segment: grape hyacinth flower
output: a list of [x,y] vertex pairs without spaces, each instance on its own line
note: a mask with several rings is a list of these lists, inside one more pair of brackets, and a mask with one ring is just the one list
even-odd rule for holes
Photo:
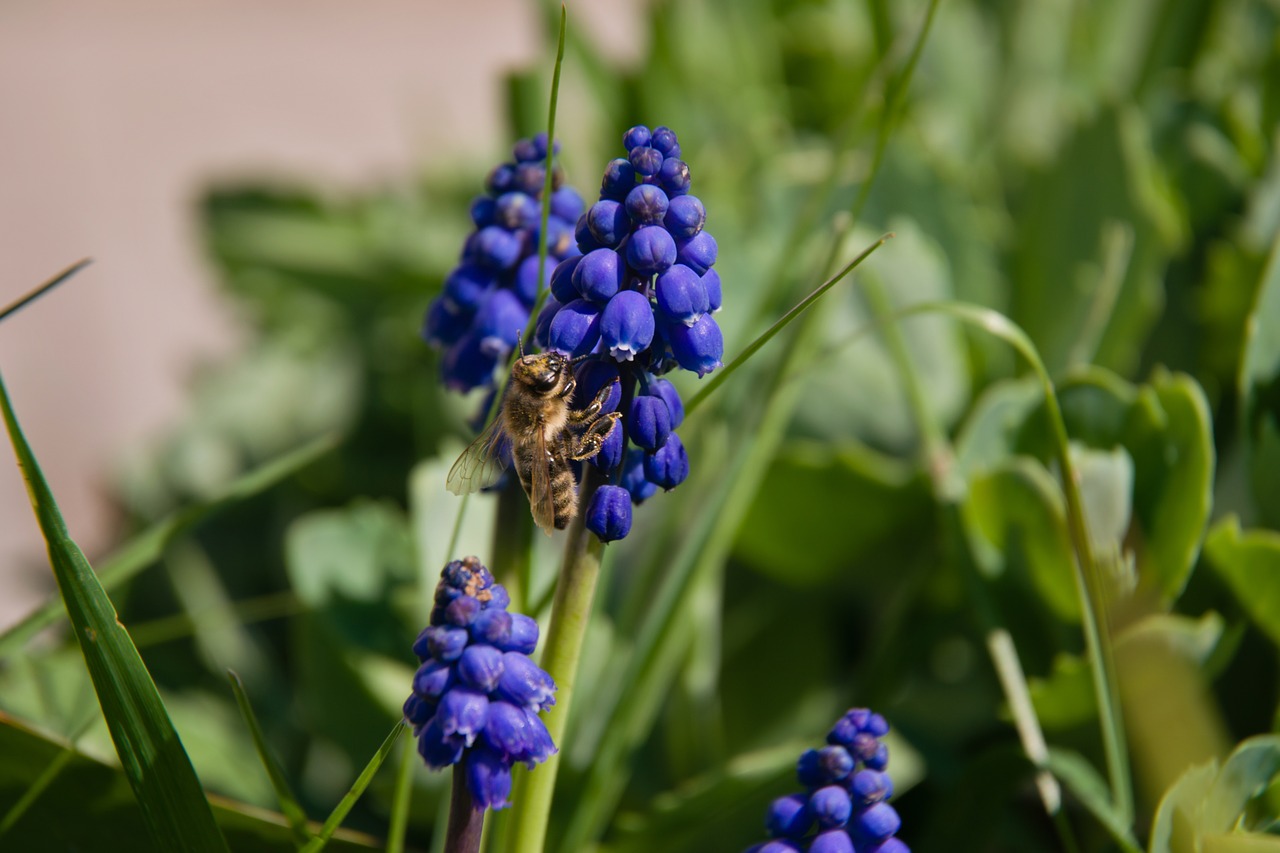
[[421,663],[413,679],[413,691],[404,704],[404,715],[418,739],[419,753],[433,770],[456,764],[464,769],[466,781],[476,809],[507,807],[511,784],[511,767],[520,761],[531,769],[557,750],[538,713],[554,704],[556,687],[550,676],[529,659],[538,641],[538,625],[531,617],[506,611],[510,600],[505,589],[474,556],[450,562],[442,572],[428,626],[412,646]]
[[429,306],[421,334],[428,342],[443,351],[442,372],[447,388],[461,392],[493,385],[495,369],[516,349],[541,290],[549,283],[550,273],[561,261],[581,255],[574,240],[574,224],[584,212],[584,201],[574,189],[564,184],[560,167],[554,166],[546,235],[547,256],[544,281],[538,281],[541,196],[544,188],[547,136],[543,134],[519,141],[513,148],[514,161],[497,166],[486,179],[485,194],[474,199],[470,209],[475,229],[464,244],[459,265],[446,277],[441,294]]
[[797,777],[807,792],[780,797],[771,804],[765,822],[772,840],[752,846],[746,853],[782,853],[786,851],[828,853],[909,853],[909,847],[895,836],[902,823],[896,811],[887,801],[894,791],[887,769],[888,747],[881,740],[890,728],[882,716],[864,708],[850,709],[829,732],[826,747],[807,750],[797,762]]
[[663,375],[678,367],[703,376],[721,365],[724,339],[712,315],[721,306],[721,281],[713,268],[718,244],[705,229],[706,211],[702,201],[690,194],[691,178],[674,131],[637,125],[623,134],[628,156],[611,161],[604,172],[599,199],[578,218],[574,232],[580,254],[561,261],[550,277],[551,294],[536,325],[535,344],[582,359],[576,371],[575,407],[587,406],[607,383],[618,381],[621,392],[611,398],[608,411],[621,411],[621,423],[592,463],[603,471],[613,485],[596,490],[585,513],[586,526],[604,542],[624,538],[631,529],[630,502],[638,505],[658,490],[676,488],[689,474],[689,459],[676,431],[683,418],[683,405],[675,388]]

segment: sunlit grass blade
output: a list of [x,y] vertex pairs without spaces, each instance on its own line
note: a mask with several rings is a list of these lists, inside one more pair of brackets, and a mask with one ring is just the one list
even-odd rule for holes
[[163,850],[200,851],[226,851],[227,847],[184,748],[147,669],[102,586],[80,549],[71,539],[47,483],[14,414],[4,383],[0,378],[0,400],[7,429],[26,482],[31,502],[49,551],[51,565],[119,757],[157,847]]
[[405,728],[404,721],[398,721],[382,744],[355,781],[348,792],[331,813],[318,833],[301,849],[301,853],[319,853],[338,829],[352,808],[362,795],[385,760],[392,751]]
[[[183,507],[136,536],[100,563],[98,578],[105,589],[113,591],[159,559],[168,543],[197,524],[210,513],[224,506],[236,503],[267,489],[310,464],[336,447],[339,439],[334,435],[326,435],[314,440],[240,477],[223,492],[213,498]],[[41,630],[57,621],[65,612],[61,599],[55,596],[39,608],[0,634],[0,657],[10,654]]]
[[282,813],[288,822],[295,841],[301,846],[312,838],[307,828],[307,820],[305,812],[290,788],[280,767],[269,750],[261,728],[239,675],[228,669],[228,675],[239,709],[250,731],[260,758],[275,791]]
[[836,284],[851,272],[894,235],[888,232],[876,242],[868,247],[844,267],[793,307],[753,341],[732,361],[714,373],[711,379],[685,403],[686,417],[692,414],[710,394],[716,390],[723,382],[782,330],[811,306]]
[[87,266],[92,263],[92,258],[84,258],[59,273],[51,279],[0,310],[0,321],[2,321],[63,283]]
[[401,764],[397,775],[393,794],[387,841],[387,853],[403,853],[411,799],[413,774],[416,758],[415,742],[413,738],[407,738],[401,751]]

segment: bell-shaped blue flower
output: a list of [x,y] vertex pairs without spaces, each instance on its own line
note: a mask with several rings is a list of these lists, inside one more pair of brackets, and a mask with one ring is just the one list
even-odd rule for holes
[[709,311],[712,313],[718,312],[722,306],[722,293],[721,280],[717,271],[713,269],[709,269],[702,276],[702,281],[707,294]]
[[489,699],[485,693],[458,687],[448,691],[441,697],[438,708],[436,718],[444,735],[457,735],[463,737],[466,745],[470,746],[479,732],[483,729],[486,721]]
[[682,323],[692,327],[709,309],[708,295],[699,275],[684,264],[675,264],[658,276],[655,285],[657,307],[663,318],[671,323]]
[[664,378],[656,378],[649,381],[648,393],[662,399],[667,405],[670,416],[671,426],[674,429],[679,427],[683,421],[684,415],[684,407],[678,391],[670,381]]
[[839,785],[832,785],[820,788],[811,794],[809,800],[809,808],[818,824],[823,829],[842,827],[848,823],[853,811],[852,803],[848,791]]
[[627,454],[624,464],[621,482],[622,487],[626,489],[631,496],[633,503],[640,504],[655,494],[658,488],[656,484],[647,479],[645,465],[647,455],[643,450],[633,449]]
[[624,538],[629,534],[632,523],[632,511],[630,494],[622,486],[602,485],[592,496],[585,519],[586,527],[604,543]]
[[451,390],[465,391],[489,382],[500,360],[484,342],[484,337],[471,330],[446,352],[441,364],[446,386]]
[[581,196],[573,189],[567,186],[563,186],[554,191],[551,198],[551,215],[572,226],[583,213],[585,206]]
[[466,762],[467,782],[476,808],[501,809],[507,807],[511,789],[511,763],[496,751],[482,746],[471,751]]
[[466,746],[465,738],[460,735],[445,734],[441,727],[438,715],[426,723],[418,734],[418,751],[428,766],[437,769],[457,763],[461,758]]
[[[616,363],[594,359],[582,362],[575,370],[575,379],[577,384],[573,400],[575,408],[582,409],[591,404],[602,388],[610,387],[611,391],[604,403],[602,412],[610,412],[616,409],[621,399],[620,375]],[[602,331],[604,321],[602,317]]]
[[466,333],[472,316],[452,307],[450,303],[443,298],[433,302],[426,315],[421,333],[424,340],[437,347],[448,346],[458,341]]
[[513,617],[510,613],[503,610],[484,610],[478,615],[469,628],[471,640],[477,643],[486,643],[500,648],[509,641]]
[[599,309],[585,299],[577,299],[561,307],[550,322],[548,340],[549,347],[573,357],[585,356],[594,350],[600,339],[600,316]]
[[494,689],[499,697],[517,706],[534,710],[543,710],[555,704],[556,685],[549,675],[530,660],[526,654],[515,652],[508,652],[503,655],[504,667],[500,677]]
[[625,442],[624,429],[614,428],[603,442],[597,455],[590,460],[591,464],[603,472],[610,472],[617,468],[622,462]]
[[445,280],[443,290],[443,299],[455,313],[462,314],[475,311],[497,280],[493,271],[474,264],[464,263],[452,271]]
[[723,340],[720,329],[710,315],[704,314],[693,325],[675,324],[668,325],[665,330],[672,352],[678,364],[685,369],[695,372],[701,377],[721,366],[723,353]]
[[585,254],[573,270],[572,282],[576,291],[583,297],[599,305],[603,305],[618,292],[625,279],[625,264],[616,251],[606,248],[600,248]]
[[510,617],[510,626],[508,632],[497,640],[496,646],[505,652],[514,652],[527,655],[534,651],[539,635],[539,629],[536,620],[524,614],[512,613]]
[[505,671],[503,654],[496,647],[485,644],[472,644],[467,647],[457,661],[456,668],[459,682],[467,687],[486,694],[493,692],[497,687]]
[[767,809],[765,822],[767,831],[774,837],[801,839],[808,833],[813,823],[813,817],[808,808],[808,798],[800,794],[792,794],[775,799]]
[[647,451],[655,451],[664,446],[671,434],[672,427],[669,407],[661,397],[641,394],[633,398],[626,424],[629,436],[636,446]]
[[611,357],[620,362],[634,360],[635,356],[649,347],[655,333],[655,321],[649,300],[636,290],[624,290],[613,296],[603,310],[600,322],[601,341]]
[[427,629],[427,646],[432,657],[442,661],[452,661],[457,659],[461,654],[468,640],[466,629],[437,626]]
[[544,350],[550,348],[549,340],[551,323],[562,306],[555,296],[551,295],[546,300],[539,314],[535,325],[534,340],[535,345]]
[[437,701],[455,682],[452,667],[446,662],[433,658],[427,658],[415,673],[413,684],[414,693],[432,701]]
[[528,310],[513,290],[499,289],[493,293],[477,313],[472,329],[481,336],[480,345],[482,350],[500,359],[505,357],[517,344],[529,319]]
[[520,239],[510,231],[497,225],[492,225],[481,229],[473,234],[468,240],[464,250],[467,260],[484,268],[500,271],[512,268],[520,258],[522,247]]
[[532,254],[519,263],[513,281],[513,291],[527,311],[535,305],[540,290],[545,287],[549,287],[553,273],[557,265],[552,258],[548,256],[542,280],[538,279],[539,258],[536,254]]

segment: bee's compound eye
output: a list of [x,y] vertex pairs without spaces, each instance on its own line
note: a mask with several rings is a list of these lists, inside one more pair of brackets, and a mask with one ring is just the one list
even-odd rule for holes
[[546,370],[537,374],[535,381],[535,385],[539,390],[546,391],[550,391],[556,386],[559,373],[558,371]]

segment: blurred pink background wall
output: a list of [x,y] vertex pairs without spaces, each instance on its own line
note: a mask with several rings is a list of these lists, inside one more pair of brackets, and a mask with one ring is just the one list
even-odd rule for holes
[[[103,497],[113,458],[153,436],[182,409],[185,377],[196,362],[228,353],[236,344],[235,320],[218,303],[198,246],[193,201],[212,178],[269,173],[303,176],[348,186],[409,173],[424,163],[460,161],[501,149],[501,72],[545,60],[531,0],[471,0],[467,3],[397,0],[200,0],[178,4],[156,0],[9,1],[0,6],[0,304],[6,304],[77,259],[92,255],[96,263],[63,288],[0,325],[0,370],[73,534],[91,557],[108,545],[111,522]],[[7,441],[0,451],[0,627],[12,623],[53,587],[42,544]],[[569,5],[570,22],[625,58],[639,50],[627,41],[638,29],[639,0],[592,0]]]

